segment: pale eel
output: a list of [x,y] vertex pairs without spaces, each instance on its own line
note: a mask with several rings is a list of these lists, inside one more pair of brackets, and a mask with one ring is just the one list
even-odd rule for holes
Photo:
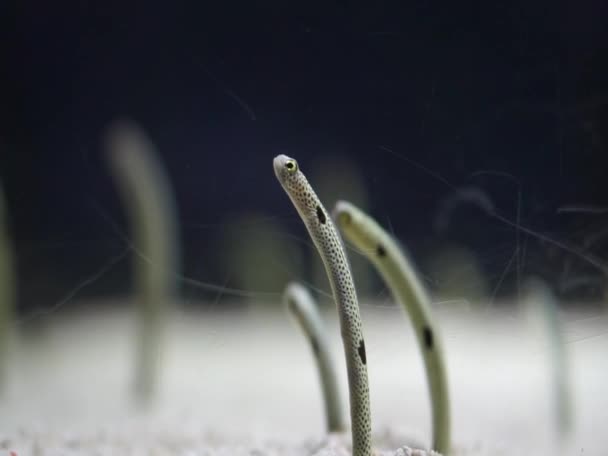
[[15,312],[16,296],[16,282],[13,246],[9,234],[7,215],[6,202],[1,187],[0,189],[0,394],[2,394],[7,386],[9,374],[9,362],[12,355],[11,337],[13,332],[13,320]]
[[340,200],[336,205],[333,214],[337,224],[347,239],[364,254],[375,267],[410,317],[425,365],[431,400],[432,414],[432,449],[444,455],[450,452],[450,412],[449,395],[443,349],[436,322],[433,317],[428,296],[414,269],[393,238],[370,217],[350,203]]
[[273,165],[276,176],[297,210],[305,225],[318,251],[327,272],[334,300],[337,306],[346,361],[349,391],[353,456],[371,456],[371,421],[366,353],[362,325],[357,298],[348,260],[340,237],[331,219],[294,159],[282,154],[274,158]]
[[157,390],[162,362],[166,324],[176,290],[175,272],[179,263],[179,249],[176,207],[169,179],[154,146],[139,127],[127,122],[118,122],[111,127],[107,135],[108,158],[111,170],[128,216],[137,251],[141,252],[134,261],[140,327],[136,351],[134,389],[136,400],[143,405],[150,403]]
[[530,329],[535,333],[543,333],[547,340],[547,349],[548,361],[551,374],[551,388],[553,392],[554,399],[555,421],[558,438],[564,441],[571,436],[573,425],[573,416],[572,389],[570,371],[570,367],[563,328],[560,319],[558,303],[551,289],[541,279],[532,277],[524,285],[524,293],[523,306],[528,313],[530,321],[537,323]]
[[329,432],[339,432],[344,431],[344,423],[342,411],[342,405],[335,370],[333,365],[328,335],[316,302],[307,288],[297,282],[290,282],[284,291],[283,300],[288,311],[295,319],[305,334],[310,344],[313,355],[315,359],[321,385],[325,409],[326,425]]

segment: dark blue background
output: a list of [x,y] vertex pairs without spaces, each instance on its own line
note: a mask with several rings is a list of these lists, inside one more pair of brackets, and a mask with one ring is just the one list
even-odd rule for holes
[[[372,193],[372,210],[378,217],[389,216],[399,235],[411,245],[428,238],[438,202],[454,190],[426,171],[377,147],[382,144],[459,186],[473,183],[487,190],[504,216],[514,220],[516,200],[513,184],[498,177],[470,178],[475,171],[489,169],[512,174],[522,183],[522,224],[575,244],[606,226],[607,216],[586,214],[558,215],[558,207],[573,204],[607,206],[606,182],[608,110],[608,9],[605,2],[425,2],[342,2],[225,2],[157,5],[146,2],[62,2],[24,1],[2,5],[2,52],[5,56],[0,87],[0,177],[9,203],[12,231],[16,240],[24,295],[53,289],[51,301],[79,280],[73,265],[97,264],[100,254],[87,256],[83,246],[98,245],[106,253],[121,244],[102,212],[124,225],[118,200],[103,155],[103,133],[111,121],[123,116],[139,122],[156,144],[174,183],[183,231],[186,272],[197,262],[187,254],[195,245],[206,246],[205,234],[188,226],[221,222],[226,215],[252,208],[286,218],[295,216],[272,173],[271,160],[279,152],[297,157],[304,171],[322,154],[337,153],[353,158],[363,169]],[[513,241],[513,229],[482,216],[483,223],[460,224],[450,235],[482,252],[490,246]],[[50,267],[54,273],[45,286],[36,283]],[[533,241],[529,250],[543,252],[547,244]],[[502,271],[507,256],[488,266]],[[559,250],[556,262],[565,262],[569,254]],[[413,224],[410,210],[419,215]]]

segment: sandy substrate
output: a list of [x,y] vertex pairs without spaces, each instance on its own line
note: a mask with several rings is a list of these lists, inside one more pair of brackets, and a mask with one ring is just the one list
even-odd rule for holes
[[[306,341],[283,311],[271,311],[268,306],[254,305],[246,309],[221,312],[176,312],[167,327],[165,349],[161,355],[162,372],[155,402],[143,408],[134,403],[132,393],[135,317],[126,302],[123,310],[91,311],[75,314],[60,312],[42,317],[46,327],[38,337],[17,341],[8,386],[0,403],[0,454],[35,455],[127,454],[226,455],[339,455],[348,454],[349,436],[325,436],[319,385]],[[575,417],[570,437],[557,436],[545,338],[516,314],[493,312],[482,316],[462,306],[443,305],[438,313],[444,327],[453,414],[453,439],[457,454],[581,454],[596,455],[607,454],[608,437],[603,429],[608,417],[607,321],[594,308],[587,313],[565,314],[566,350],[570,361]],[[413,335],[399,309],[390,305],[363,305],[376,448],[389,454],[409,455],[402,445],[429,446],[430,418],[424,373]],[[345,370],[334,312],[327,314],[343,389],[343,403],[347,404]]]

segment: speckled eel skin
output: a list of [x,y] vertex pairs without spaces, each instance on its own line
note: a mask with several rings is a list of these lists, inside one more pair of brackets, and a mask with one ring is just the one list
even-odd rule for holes
[[332,221],[295,160],[284,155],[280,155],[274,158],[273,166],[276,176],[297,210],[305,225],[320,255],[329,278],[333,296],[337,306],[346,361],[349,387],[353,456],[371,456],[371,424],[369,392],[365,345],[357,297],[347,257],[340,237]]

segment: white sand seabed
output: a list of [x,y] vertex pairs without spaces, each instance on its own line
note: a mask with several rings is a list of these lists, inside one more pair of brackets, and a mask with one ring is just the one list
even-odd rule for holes
[[[0,400],[0,456],[14,450],[18,456],[41,454],[143,454],[214,455],[347,454],[348,436],[326,437],[320,389],[310,350],[301,332],[278,306],[252,305],[246,309],[218,312],[176,310],[167,326],[158,395],[147,409],[135,408],[131,393],[136,319],[130,303],[124,303],[124,309],[76,313],[60,312],[43,317],[47,328],[38,338],[16,341],[8,388]],[[574,402],[574,429],[569,440],[556,438],[553,398],[546,341],[517,314],[493,311],[482,317],[470,310],[444,305],[438,309],[448,361],[449,384],[452,400],[453,442],[459,454],[572,454],[607,455],[608,436],[602,430],[608,419],[607,319],[595,311],[563,314]],[[422,362],[410,326],[398,307],[369,304],[362,306],[370,380],[373,425],[377,449],[393,450],[405,444],[429,446],[430,410]],[[336,315],[332,308],[327,317],[343,390],[343,404],[347,406],[346,376]]]

